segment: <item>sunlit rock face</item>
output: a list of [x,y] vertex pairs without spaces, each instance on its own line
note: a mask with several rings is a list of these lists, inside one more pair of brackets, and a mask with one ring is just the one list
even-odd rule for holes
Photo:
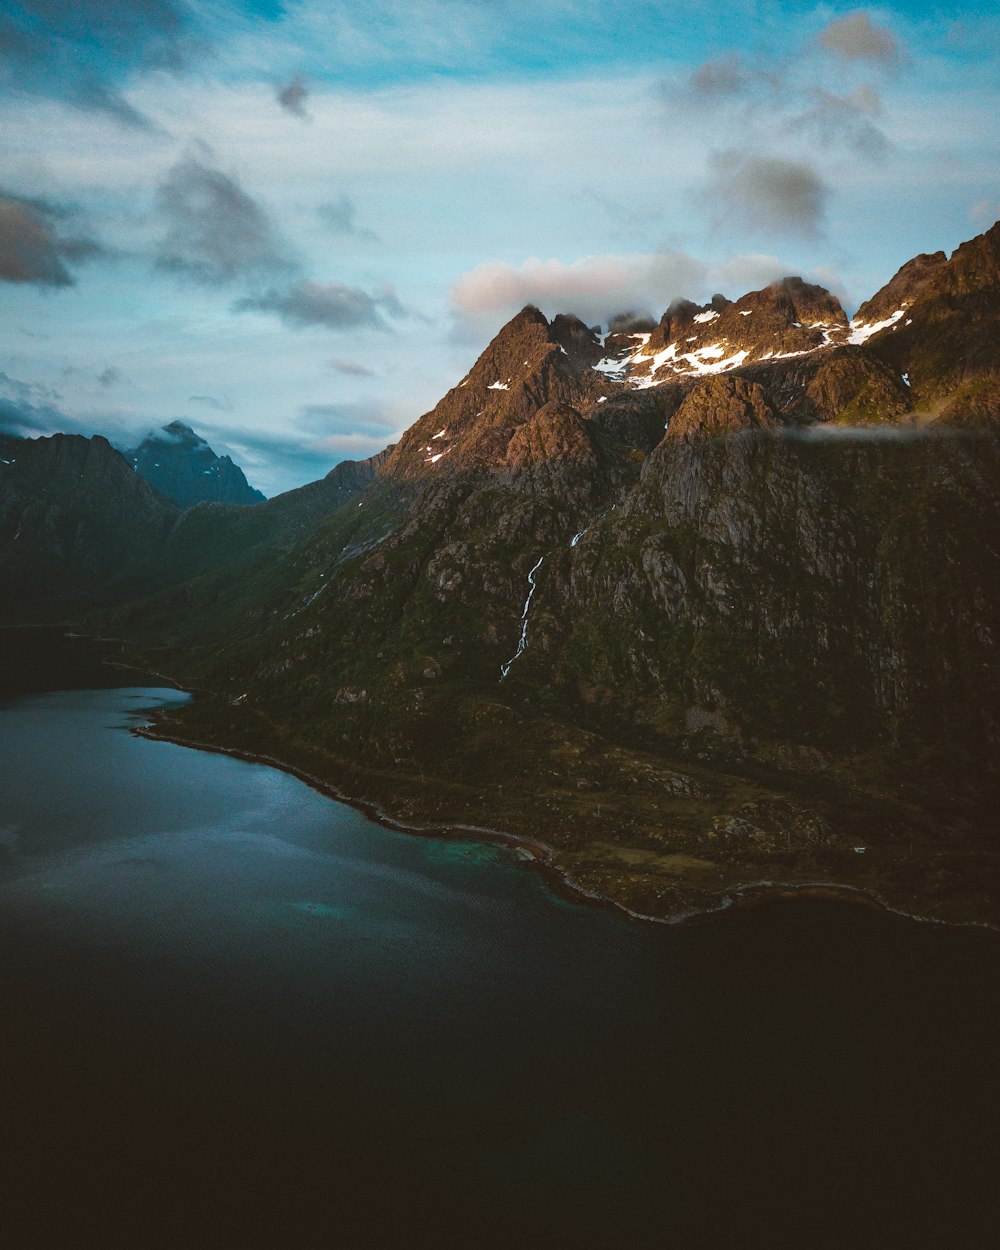
[[[558,316],[550,323],[538,309],[528,305],[507,324],[484,351],[466,376],[427,414],[420,418],[403,436],[386,469],[392,476],[409,478],[447,474],[458,469],[495,467],[505,461],[513,435],[547,404],[586,408],[620,388],[592,367],[603,357],[598,335],[575,317]],[[523,450],[512,449],[510,458],[515,462],[523,458]]]

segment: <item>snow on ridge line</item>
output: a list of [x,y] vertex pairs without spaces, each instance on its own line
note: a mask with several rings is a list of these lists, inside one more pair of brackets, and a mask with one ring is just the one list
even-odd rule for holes
[[637,378],[628,378],[629,384],[638,389],[645,389],[656,384],[658,380],[655,376],[664,365],[670,364],[673,374],[679,376],[700,376],[727,371],[744,363],[751,353],[744,348],[727,356],[723,343],[710,344],[689,353],[678,355],[676,343],[672,343],[652,358],[638,351],[628,360],[631,364],[650,362],[648,374]]
[[847,338],[847,342],[856,345],[862,345],[871,337],[882,330],[896,324],[906,311],[906,306],[898,309],[887,318],[881,321],[867,324],[853,319],[850,323],[851,333]]
[[710,310],[697,314],[693,318],[693,322],[705,324],[710,322],[717,318],[719,314],[714,310]]
[[[704,376],[726,372],[739,366],[745,362],[750,352],[744,349],[713,363],[698,359],[692,354],[682,357],[673,367],[673,375],[685,377]],[[649,374],[634,378],[627,379],[635,389],[648,389],[663,380],[656,377],[656,367]]]

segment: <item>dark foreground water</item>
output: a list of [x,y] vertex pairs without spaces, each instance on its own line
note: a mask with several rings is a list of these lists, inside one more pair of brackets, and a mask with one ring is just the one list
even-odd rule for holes
[[423,839],[389,831],[275,770],[130,736],[144,709],[186,697],[175,691],[136,689],[52,692],[0,705],[0,1142],[0,1223],[7,1246],[716,1246],[993,1246],[998,1176],[1000,941],[993,935],[947,931],[840,906],[798,903],[749,912],[696,928],[653,928],[559,898],[511,851],[471,843]]

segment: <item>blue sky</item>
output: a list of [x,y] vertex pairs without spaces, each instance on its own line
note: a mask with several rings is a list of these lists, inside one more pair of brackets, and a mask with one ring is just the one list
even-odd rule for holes
[[458,380],[492,334],[526,301],[602,323],[620,311],[661,312],[675,296],[736,295],[792,272],[834,288],[851,310],[916,252],[951,249],[1000,218],[1000,18],[994,4],[841,4],[561,0],[366,0],[0,0],[0,318],[0,423],[24,433],[99,432],[126,446],[157,425],[183,418],[243,465],[254,484],[273,494],[386,445]]

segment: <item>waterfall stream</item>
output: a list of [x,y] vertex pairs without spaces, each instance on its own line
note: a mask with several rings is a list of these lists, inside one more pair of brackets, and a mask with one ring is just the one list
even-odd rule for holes
[[516,650],[511,659],[501,665],[501,681],[507,676],[513,663],[523,652],[526,646],[528,623],[528,617],[531,601],[536,589],[536,575],[545,559],[544,553],[527,575],[529,590],[523,608],[521,616],[522,627]]
[[[548,553],[544,553],[527,575],[529,588],[520,619],[522,624],[519,640],[514,655],[500,667],[500,681],[506,678],[513,664],[525,650],[527,641],[528,617],[531,603],[536,587],[536,576]],[[573,535],[568,545],[571,548],[575,548],[581,540],[595,525],[618,505],[613,505],[610,509],[601,514],[582,530]]]

